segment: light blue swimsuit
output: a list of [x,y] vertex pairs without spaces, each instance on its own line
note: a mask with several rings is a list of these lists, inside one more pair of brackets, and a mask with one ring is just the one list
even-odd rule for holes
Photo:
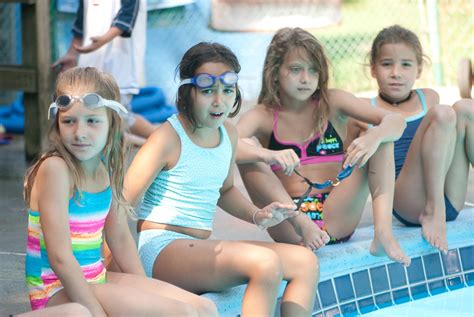
[[[172,115],[168,120],[178,135],[181,143],[181,152],[177,164],[169,170],[164,170],[159,173],[146,192],[138,212],[138,219],[154,222],[205,230],[211,230],[217,203],[220,196],[220,190],[229,172],[232,153],[232,146],[226,130],[224,126],[219,127],[220,135],[220,144],[213,148],[204,148],[194,144],[187,134],[176,115]],[[161,251],[175,239],[195,239],[189,236],[170,231],[153,229],[140,232],[138,236],[138,245],[139,253],[147,275],[151,276],[154,262]]]

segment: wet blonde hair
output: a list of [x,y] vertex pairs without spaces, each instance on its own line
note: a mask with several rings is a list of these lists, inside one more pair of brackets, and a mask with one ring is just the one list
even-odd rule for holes
[[268,48],[264,63],[261,91],[257,102],[269,108],[279,107],[280,103],[279,70],[287,54],[291,51],[295,49],[301,50],[307,53],[311,63],[313,63],[319,75],[318,88],[311,97],[314,100],[319,102],[319,106],[315,115],[315,130],[323,134],[323,129],[329,117],[328,89],[329,73],[329,63],[321,43],[310,33],[298,27],[296,28],[283,28],[277,31],[272,40]]
[[[124,210],[129,211],[131,210],[130,206],[123,197],[123,184],[125,171],[124,164],[126,157],[127,149],[125,145],[123,120],[116,111],[106,107],[107,115],[109,123],[109,129],[107,138],[107,142],[102,152],[103,161],[110,176],[110,185],[115,203]],[[120,94],[119,89],[113,77],[100,71],[95,68],[89,67],[82,68],[77,67],[65,71],[58,76],[54,95],[57,96],[67,93],[72,88],[82,88],[98,94],[103,98],[120,102]],[[81,197],[81,190],[80,188],[85,176],[84,172],[79,162],[66,148],[61,140],[59,125],[59,113],[52,120],[48,133],[49,148],[27,172],[25,177],[24,188],[24,198],[27,206],[30,206],[31,193],[35,178],[41,163],[48,158],[54,156],[61,157],[67,165],[71,173],[73,181],[72,193],[78,193]]]

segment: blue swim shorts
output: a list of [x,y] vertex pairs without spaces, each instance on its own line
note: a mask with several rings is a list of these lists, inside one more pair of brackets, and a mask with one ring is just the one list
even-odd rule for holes
[[[459,214],[459,213],[454,207],[446,196],[444,196],[446,213],[446,221],[452,221],[456,219]],[[393,215],[402,223],[407,226],[412,227],[417,227],[421,226],[420,224],[416,224],[408,221],[403,218],[398,213],[394,208],[393,213]]]

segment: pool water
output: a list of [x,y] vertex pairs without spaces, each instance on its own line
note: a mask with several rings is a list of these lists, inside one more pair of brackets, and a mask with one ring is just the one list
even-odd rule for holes
[[430,297],[408,302],[403,304],[393,306],[362,315],[364,316],[373,317],[385,316],[396,317],[409,317],[413,316],[420,317],[445,317],[449,316],[462,317],[474,317],[474,287],[465,287],[463,288]]

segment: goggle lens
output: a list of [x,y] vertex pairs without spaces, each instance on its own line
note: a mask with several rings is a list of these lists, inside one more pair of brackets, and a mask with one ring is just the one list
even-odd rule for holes
[[60,107],[66,107],[72,102],[72,98],[66,95],[61,95],[56,98],[56,104]]
[[215,80],[211,75],[207,74],[200,74],[195,77],[195,82],[197,87],[204,88],[210,87],[215,84]]
[[90,107],[91,106],[96,106],[99,104],[100,100],[99,101],[99,96],[95,94],[88,94],[83,97],[83,103]]
[[222,74],[220,78],[222,83],[223,83],[226,85],[232,85],[236,84],[238,80],[238,76],[236,73],[232,72],[227,72],[223,74]]
[[238,77],[237,73],[230,71],[224,73],[219,76],[214,76],[210,74],[206,73],[201,73],[196,75],[192,78],[185,79],[181,81],[180,86],[186,84],[193,84],[199,88],[203,89],[211,87],[215,84],[218,79],[220,80],[222,84],[227,85],[235,85],[238,81]]

